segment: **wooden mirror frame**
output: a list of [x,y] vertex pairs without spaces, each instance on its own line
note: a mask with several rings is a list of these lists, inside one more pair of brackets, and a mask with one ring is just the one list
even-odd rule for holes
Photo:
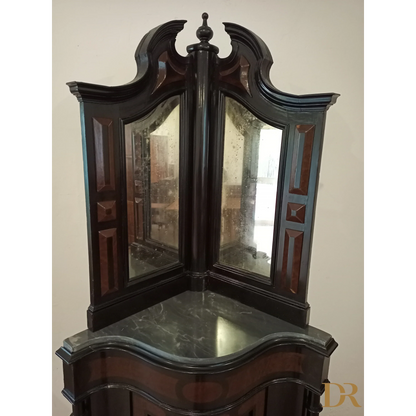
[[[272,57],[265,43],[252,32],[237,24],[223,23],[231,39],[232,52],[226,59],[218,58],[218,48],[208,42],[214,34],[207,24],[208,15],[203,13],[203,25],[196,31],[200,42],[187,47],[187,57],[180,56],[175,49],[175,38],[185,25],[185,20],[170,21],[150,31],[141,41],[136,51],[137,75],[129,84],[111,87],[78,82],[68,82],[69,90],[80,100],[87,213],[91,303],[87,312],[89,329],[95,331],[139,311],[187,290],[202,291],[208,289],[237,300],[302,327],[309,323],[309,306],[306,299],[315,209],[326,112],[339,95],[334,93],[301,95],[287,94],[275,88],[269,78]],[[270,281],[262,281],[241,270],[218,264],[220,233],[222,166],[223,160],[225,97],[231,97],[264,122],[283,130]],[[152,273],[144,279],[129,280],[127,227],[126,172],[124,148],[124,125],[146,115],[162,102],[176,94],[180,97],[179,235],[179,263]]]

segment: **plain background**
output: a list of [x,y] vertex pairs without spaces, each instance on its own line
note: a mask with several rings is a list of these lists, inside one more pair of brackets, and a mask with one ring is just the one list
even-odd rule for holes
[[[336,104],[328,111],[320,180],[312,255],[308,301],[311,305],[311,324],[333,335],[340,345],[331,358],[330,381],[337,383],[354,383],[358,386],[357,401],[363,407],[363,126],[363,4],[361,0],[258,0],[254,2],[229,0],[223,1],[170,1],[146,2],[138,0],[55,0],[53,4],[53,337],[51,354],[61,346],[63,339],[86,328],[86,311],[89,301],[87,245],[79,103],[69,92],[66,82],[75,80],[105,85],[120,85],[132,80],[136,72],[134,52],[143,35],[153,28],[169,20],[186,19],[185,29],[178,35],[176,48],[183,55],[186,45],[196,42],[195,31],[201,23],[201,13],[205,11],[210,15],[209,23],[215,33],[211,42],[220,48],[220,56],[227,56],[231,49],[228,36],[223,30],[221,22],[228,21],[247,27],[263,39],[268,46],[274,59],[270,78],[278,89],[295,94],[334,92],[341,94]],[[63,385],[61,360],[53,356],[53,416],[68,416],[72,410],[61,394]],[[348,398],[342,406],[324,409],[323,415],[363,415],[363,408],[354,408]]]

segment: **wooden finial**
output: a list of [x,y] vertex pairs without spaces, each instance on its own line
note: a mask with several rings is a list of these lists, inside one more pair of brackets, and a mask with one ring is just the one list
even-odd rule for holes
[[208,17],[209,17],[208,13],[204,12],[202,16],[203,21],[202,26],[199,27],[196,33],[196,34],[198,38],[201,42],[207,42],[213,37],[213,33],[212,29],[208,26],[207,21]]

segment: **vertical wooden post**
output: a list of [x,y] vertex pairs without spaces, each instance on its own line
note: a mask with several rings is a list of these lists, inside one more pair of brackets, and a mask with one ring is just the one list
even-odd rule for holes
[[195,81],[195,106],[194,121],[192,187],[191,254],[190,270],[191,274],[191,289],[197,291],[205,290],[206,280],[208,249],[207,245],[208,237],[208,193],[209,187],[208,180],[209,172],[208,167],[210,123],[209,113],[210,103],[210,87],[213,63],[219,50],[216,46],[210,44],[209,40],[213,37],[213,30],[207,25],[208,13],[203,13],[203,25],[197,29],[197,36],[201,43],[188,46],[187,50],[193,58],[196,76]]

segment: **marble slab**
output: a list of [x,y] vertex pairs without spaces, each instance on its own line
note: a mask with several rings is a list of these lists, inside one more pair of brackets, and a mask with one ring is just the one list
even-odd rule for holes
[[139,348],[161,357],[176,361],[203,364],[221,362],[248,351],[270,339],[283,339],[297,340],[324,349],[332,339],[331,335],[310,326],[304,329],[298,327],[226,297],[209,291],[201,292],[187,291],[98,331],[94,332],[86,330],[66,339],[63,347],[72,354],[87,349],[110,344],[126,345]]

